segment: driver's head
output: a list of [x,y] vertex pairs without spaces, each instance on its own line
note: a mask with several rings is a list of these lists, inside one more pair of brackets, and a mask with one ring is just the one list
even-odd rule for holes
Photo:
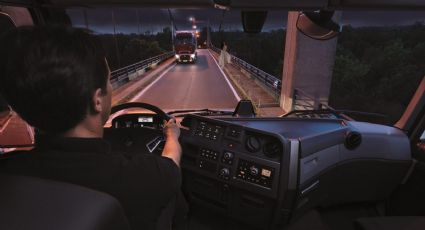
[[62,134],[74,128],[82,123],[97,123],[102,126],[109,116],[111,103],[111,93],[112,89],[109,80],[110,73],[101,44],[97,39],[80,29],[53,27],[22,27],[4,34],[0,39],[0,92],[15,111],[31,125],[48,134]]

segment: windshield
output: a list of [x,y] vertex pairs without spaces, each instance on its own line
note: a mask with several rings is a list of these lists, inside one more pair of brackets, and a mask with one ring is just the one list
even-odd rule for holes
[[[112,84],[117,92],[125,91],[125,97],[117,97],[113,99],[113,103],[121,103],[125,101],[137,101],[149,103],[157,106],[166,111],[204,109],[233,111],[240,99],[250,99],[256,104],[267,104],[278,106],[278,100],[272,96],[259,98],[255,97],[257,92],[242,88],[236,83],[244,79],[234,79],[227,66],[220,66],[220,49],[223,42],[227,43],[228,58],[231,62],[230,54],[234,55],[251,64],[262,68],[273,77],[273,81],[278,80],[277,76],[281,73],[285,35],[284,31],[287,11],[274,11],[269,14],[265,23],[263,32],[259,34],[247,35],[243,33],[240,10],[223,11],[218,9],[199,9],[195,10],[151,8],[147,9],[115,8],[100,8],[96,9],[70,8],[66,12],[70,18],[73,26],[87,29],[100,37],[106,50],[108,62],[112,71]],[[139,71],[131,72],[131,80],[114,80],[127,77],[127,66],[162,55],[166,55],[154,60],[159,73],[151,77],[152,67],[142,66]],[[261,51],[266,51],[268,55],[263,55]]]
[[[113,105],[129,102],[145,102],[156,106],[167,112],[185,110],[233,111],[240,100],[246,99],[251,101],[258,117],[275,117],[297,110],[309,110],[326,109],[343,113],[356,120],[391,125],[399,119],[410,101],[420,81],[425,75],[425,11],[351,11],[337,12],[333,20],[341,26],[339,36],[325,41],[314,40],[297,30],[296,24],[299,12],[269,10],[260,33],[245,33],[244,30],[262,20],[254,17],[256,23],[242,23],[251,21],[241,10],[144,8],[125,8],[117,6],[113,8],[90,8],[76,7],[68,8],[49,19],[57,23],[70,24],[74,27],[82,28],[100,38],[111,72],[111,83],[113,87]],[[11,124],[8,112],[0,111],[1,130],[6,130],[6,124]],[[328,118],[322,111],[320,116],[309,116]],[[0,7],[3,11],[10,8]]]
[[175,37],[175,43],[178,44],[191,44],[195,42],[195,41],[194,37],[192,33],[177,33]]

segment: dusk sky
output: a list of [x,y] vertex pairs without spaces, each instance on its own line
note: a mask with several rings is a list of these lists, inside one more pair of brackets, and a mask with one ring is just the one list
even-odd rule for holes
[[[113,10],[116,23],[116,33],[144,33],[148,31],[155,33],[171,25],[167,9],[147,8],[142,9],[128,8],[117,8]],[[415,11],[409,12],[405,11],[393,12],[385,12],[379,11],[375,12],[353,11],[349,11],[342,14],[341,24],[345,25],[349,24],[356,27],[367,26],[380,26],[409,25],[419,21],[425,23],[425,11]],[[209,20],[213,30],[218,30],[222,17],[222,11],[217,9],[201,9],[197,10],[177,9],[171,9],[176,25],[179,30],[184,30],[191,29],[191,23],[188,17],[195,17],[198,22],[198,28],[205,26]],[[112,9],[86,9],[88,23],[90,29],[98,33],[113,33]],[[265,31],[285,28],[287,17],[287,11],[269,11],[268,17],[263,29]],[[226,11],[223,20],[223,28],[225,31],[236,30],[242,30],[241,18],[239,10]],[[75,27],[85,27],[83,9],[69,9],[67,11]]]

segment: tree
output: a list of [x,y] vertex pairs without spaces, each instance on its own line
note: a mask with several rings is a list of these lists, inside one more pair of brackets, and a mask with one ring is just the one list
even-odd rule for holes
[[159,47],[159,43],[156,41],[147,41],[143,39],[134,38],[127,43],[124,49],[122,61],[125,66],[136,63],[136,62],[156,56],[164,52],[164,50],[163,49]]
[[329,102],[332,107],[339,109],[348,109],[385,114],[389,119],[373,119],[366,117],[368,121],[389,124],[393,124],[398,120],[405,109],[421,79],[425,76],[425,33],[425,26],[421,23],[417,23],[411,26],[375,27],[354,28],[349,26],[345,27],[338,40],[338,46]]
[[212,43],[217,47],[220,47],[221,42],[224,41],[228,44],[229,52],[249,63],[281,79],[283,68],[284,45],[285,41],[286,31],[282,29],[274,30],[257,34],[247,34],[241,31],[211,32]]

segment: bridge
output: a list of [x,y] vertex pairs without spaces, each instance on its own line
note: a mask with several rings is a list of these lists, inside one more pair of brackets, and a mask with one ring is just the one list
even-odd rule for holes
[[[129,90],[119,95],[122,97],[127,97],[127,101],[149,103],[165,109],[169,111],[173,110],[190,109],[201,109],[205,108],[214,109],[231,109],[235,107],[240,99],[240,97],[225,74],[220,68],[208,49],[198,50],[198,58],[196,64],[177,64],[171,60],[165,60],[158,66],[161,70],[151,81],[151,83],[141,87],[136,87],[136,92]],[[145,74],[133,80],[137,86],[142,84],[144,77],[150,74]],[[118,94],[114,94],[114,102],[124,102],[118,98]],[[168,58],[173,59],[174,55]],[[128,95],[133,95],[129,98],[128,99]],[[121,89],[118,86],[116,90]]]
[[[112,72],[111,81],[114,87],[113,100],[113,105],[128,102],[144,102],[154,104],[168,111],[186,109],[216,109],[233,110],[240,99],[247,99],[252,101],[261,116],[278,116],[286,112],[279,105],[281,90],[281,80],[277,77],[267,73],[256,67],[232,55],[232,63],[227,65],[223,69],[219,67],[218,62],[219,49],[212,47],[209,49],[198,49],[198,61],[194,64],[176,64],[173,59],[174,55],[166,53],[154,58],[142,61]],[[313,98],[308,98],[307,94],[298,88],[295,92],[298,99],[294,109],[312,109],[315,103]]]

